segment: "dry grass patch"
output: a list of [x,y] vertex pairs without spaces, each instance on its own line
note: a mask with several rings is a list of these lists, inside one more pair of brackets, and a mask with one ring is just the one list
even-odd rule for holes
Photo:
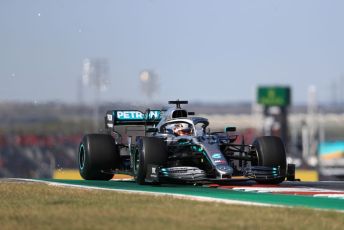
[[166,196],[158,197],[146,195],[129,194],[107,191],[99,191],[50,186],[43,184],[6,182],[0,182],[0,217],[1,229],[121,229],[228,229],[341,229],[344,224],[344,214],[340,213],[296,208],[272,208],[253,206],[244,206],[205,202],[201,202],[178,199]]

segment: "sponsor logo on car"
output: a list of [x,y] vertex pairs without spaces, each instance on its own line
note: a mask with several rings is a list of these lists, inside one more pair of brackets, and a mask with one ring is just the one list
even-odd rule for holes
[[[145,114],[139,111],[116,111],[116,116],[118,120],[142,120],[146,119]],[[159,119],[160,117],[160,111],[158,110],[153,110],[151,111],[150,111],[148,119]]]
[[107,114],[107,119],[108,121],[112,121],[113,116],[111,114]]
[[224,164],[227,162],[224,160],[215,160],[214,163],[217,164]]
[[216,153],[212,155],[213,160],[214,159],[218,159],[222,158],[222,154],[220,153]]

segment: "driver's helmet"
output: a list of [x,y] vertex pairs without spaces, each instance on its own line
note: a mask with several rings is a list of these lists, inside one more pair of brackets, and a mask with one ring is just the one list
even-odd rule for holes
[[192,130],[189,124],[185,123],[178,123],[174,125],[173,131],[176,136],[181,136],[190,135],[192,134]]

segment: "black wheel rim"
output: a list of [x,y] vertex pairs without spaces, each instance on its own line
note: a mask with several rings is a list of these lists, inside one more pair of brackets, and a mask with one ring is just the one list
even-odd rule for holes
[[140,160],[139,157],[139,151],[136,151],[134,157],[134,171],[136,176],[138,172],[140,166],[139,165]]

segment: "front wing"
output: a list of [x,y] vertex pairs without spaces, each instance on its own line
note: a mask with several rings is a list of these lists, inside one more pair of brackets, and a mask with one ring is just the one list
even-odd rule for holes
[[[149,165],[147,170],[147,174],[146,181],[149,182],[168,182],[168,181],[172,182],[176,181],[181,182],[189,182],[196,183],[194,182],[215,181],[213,180],[220,181],[229,181],[233,179],[229,178],[225,178],[221,179],[215,178],[208,178],[204,170],[202,170],[196,167],[182,166],[184,167],[161,167],[157,165]],[[280,178],[280,172],[278,167],[253,166],[252,167],[248,167],[244,169],[242,176],[246,178],[247,180],[252,179],[269,179]]]

